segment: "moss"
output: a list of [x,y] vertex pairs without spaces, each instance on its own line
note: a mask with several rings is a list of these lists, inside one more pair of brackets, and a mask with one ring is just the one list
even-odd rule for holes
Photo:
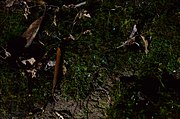
[[[60,10],[57,14],[57,26],[52,25],[54,12],[49,10],[34,43],[37,44],[38,39],[45,44],[45,48],[49,53],[47,57],[53,61],[55,58],[55,48],[59,46],[64,42],[62,39],[70,34],[80,39],[65,43],[65,51],[64,60],[66,61],[67,75],[64,76],[60,85],[60,93],[68,98],[73,98],[74,100],[85,99],[99,86],[102,87],[109,83],[111,78],[113,81],[113,85],[110,90],[112,101],[112,105],[106,109],[108,118],[142,118],[155,117],[153,118],[179,117],[178,113],[180,109],[178,101],[179,101],[179,94],[175,91],[173,92],[166,87],[162,86],[164,81],[165,83],[167,79],[162,78],[163,71],[171,72],[179,68],[179,45],[179,15],[177,15],[179,9],[175,6],[176,2],[166,1],[144,1],[144,4],[140,1],[121,1],[116,0],[112,1],[103,1],[101,4],[97,3],[94,10],[90,9],[95,3],[88,2],[88,6],[83,7],[91,10],[92,15],[91,19],[78,20],[74,26],[73,21],[79,9]],[[39,78],[34,83],[33,95],[30,99],[27,95],[27,78],[22,74],[23,70],[16,70],[6,64],[0,63],[1,67],[0,74],[0,97],[1,95],[0,101],[1,105],[0,110],[5,117],[14,112],[22,112],[21,116],[26,115],[33,107],[35,103],[40,103],[44,104],[50,96],[51,87],[51,83],[53,76],[53,70],[47,72],[42,70],[39,74]],[[5,46],[8,40],[12,39],[16,36],[20,36],[31,22],[31,18],[37,17],[42,11],[38,8],[39,12],[31,16],[27,21],[22,14],[22,11],[18,9],[13,12],[9,11],[4,11],[0,13],[0,24],[1,28],[0,45]],[[147,55],[142,52],[127,51],[120,49],[115,49],[123,42],[127,40],[134,24],[142,24],[142,28],[141,33],[144,35],[151,35],[153,39],[150,46],[150,50]],[[156,89],[153,93],[159,98],[155,102],[150,97],[153,95],[141,94],[144,100],[139,99],[139,93],[143,87],[148,84]],[[127,81],[123,83],[121,75],[129,77],[127,79],[134,74],[136,78],[129,82]],[[62,1],[53,0],[48,2],[48,4],[63,6],[62,5],[66,2]],[[92,30],[92,35],[80,35],[80,33],[88,29]],[[45,30],[50,34],[59,38],[57,38],[44,34]]]

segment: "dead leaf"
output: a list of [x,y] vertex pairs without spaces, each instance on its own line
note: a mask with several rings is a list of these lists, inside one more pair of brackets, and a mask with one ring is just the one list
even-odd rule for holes
[[23,34],[22,37],[26,38],[27,42],[27,45],[26,43],[25,48],[29,47],[30,46],[38,31],[40,27],[40,25],[44,16],[41,16],[41,17],[34,21]]
[[56,15],[54,15],[53,25],[54,24],[56,26],[57,26],[56,19]]
[[0,54],[0,57],[3,59],[7,59],[5,58],[11,57],[11,53],[7,51],[4,47],[0,47],[4,50],[3,51],[4,55],[3,53],[4,56],[1,56]]
[[91,30],[87,30],[82,33],[83,34],[87,34],[92,35],[92,34]]
[[134,24],[133,29],[129,37],[129,38],[133,38],[135,34],[137,31],[137,26],[135,25]]
[[73,40],[76,40],[74,36],[70,34],[69,33],[69,38]]
[[91,18],[91,17],[87,10],[83,10],[78,13],[78,17],[79,19],[87,17],[87,18]]
[[67,73],[67,69],[65,65],[63,63],[63,75],[65,76]]
[[84,10],[83,13],[83,17],[91,18],[91,17],[87,10]]
[[122,43],[123,44],[115,48],[117,48],[118,49],[122,47],[129,46],[135,43],[135,37],[134,37],[130,39],[129,39],[126,41]]
[[64,117],[56,111],[55,110],[55,114],[60,118],[58,119],[64,119]]
[[24,15],[27,20],[28,18],[28,16],[30,13],[28,8],[25,8],[24,12],[23,16]]
[[25,1],[23,3],[25,6],[24,10],[24,14],[22,15],[24,15],[27,20],[29,18],[27,16],[30,14],[31,14],[29,10],[29,7]]
[[52,60],[48,61],[48,62],[45,67],[44,70],[46,71],[50,69],[50,68],[55,66],[56,62],[57,61],[50,61]]
[[149,45],[147,40],[146,40],[144,36],[141,35],[142,41],[143,39],[145,53],[147,54],[148,52],[148,45]]
[[28,74],[29,73],[30,73],[32,78],[36,78],[37,69],[36,71],[36,69],[32,69],[30,70],[26,70]]
[[25,65],[26,65],[27,61],[28,62],[32,65],[37,61],[32,57],[32,58],[20,61]]
[[58,6],[55,10],[55,13],[53,19],[54,19],[53,22],[54,25],[57,26],[57,20],[56,13],[59,12],[59,8]]
[[5,3],[6,3],[6,7],[10,7],[13,6],[13,5],[16,0],[6,0]]

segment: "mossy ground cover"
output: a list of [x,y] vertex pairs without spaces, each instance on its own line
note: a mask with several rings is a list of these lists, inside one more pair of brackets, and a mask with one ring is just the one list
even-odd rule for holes
[[[36,38],[32,43],[37,44],[39,39],[46,45],[42,47],[47,51],[53,49],[48,55],[49,60],[55,60],[56,53],[55,49],[63,43],[63,40],[58,40],[70,34],[79,39],[73,41],[69,41],[63,44],[65,47],[64,59],[66,63],[67,73],[61,80],[60,84],[58,84],[60,88],[59,95],[75,101],[80,100],[84,100],[98,88],[104,86],[109,80],[113,84],[108,91],[111,98],[111,104],[105,108],[106,112],[106,118],[154,118],[179,118],[180,106],[179,99],[180,95],[178,91],[173,88],[169,89],[166,83],[172,77],[164,76],[165,72],[171,73],[179,67],[180,42],[179,29],[179,9],[176,1],[166,0],[168,1],[131,1],[105,0],[97,4],[88,0],[88,5],[83,7],[91,12],[91,19],[79,19],[74,26],[73,23],[75,17],[80,9],[63,9],[57,12],[57,26],[53,25],[54,12],[50,10],[47,13]],[[2,61],[0,74],[0,116],[5,117],[26,117],[34,109],[35,105],[39,105],[43,106],[48,100],[50,96],[54,69],[47,71],[40,71],[38,79],[34,83],[34,87],[32,93],[32,97],[28,97],[27,84],[28,86],[27,78],[24,74],[22,69],[17,70],[8,65],[6,62]],[[9,40],[21,35],[30,24],[42,14],[43,10],[39,8],[33,8],[28,20],[23,15],[23,10],[19,8],[12,10],[0,10],[0,23],[1,29],[0,44],[4,47]],[[130,51],[125,52],[121,49],[115,49],[128,39],[133,26],[133,24],[144,23],[141,32],[144,35],[150,35],[153,39],[150,45],[149,53]],[[52,0],[46,4],[62,7],[63,4],[70,4],[63,1]],[[45,31],[58,36],[58,38],[50,36],[44,35]],[[91,30],[92,34],[79,35],[86,30]],[[33,13],[33,9],[39,12]],[[83,1],[73,1],[76,3]]]

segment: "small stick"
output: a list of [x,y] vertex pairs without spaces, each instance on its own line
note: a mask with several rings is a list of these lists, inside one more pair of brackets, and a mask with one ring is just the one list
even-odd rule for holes
[[54,97],[54,93],[57,81],[57,80],[59,76],[60,63],[61,57],[61,49],[58,47],[56,55],[56,63],[55,68],[53,82],[52,93],[53,99]]

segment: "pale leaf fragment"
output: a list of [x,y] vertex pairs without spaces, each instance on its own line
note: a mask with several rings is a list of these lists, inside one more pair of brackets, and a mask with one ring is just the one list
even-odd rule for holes
[[62,115],[57,112],[54,113],[60,118],[58,119],[64,119],[64,117]]
[[82,6],[86,4],[86,1],[85,1],[83,2],[82,2],[78,4],[77,3],[74,7],[76,8]]
[[48,62],[45,67],[44,70],[46,71],[50,69],[50,68],[55,66],[56,62],[57,61],[48,61]]
[[137,26],[135,25],[134,24],[133,29],[129,37],[129,38],[133,38],[135,34],[137,31]]
[[66,75],[67,73],[67,69],[65,65],[63,63],[62,69],[63,67],[63,75]]
[[147,39],[146,41],[144,36],[141,36],[142,40],[143,40],[144,46],[145,50],[144,48],[146,55],[148,52],[148,44],[149,46]]
[[69,35],[70,39],[75,40],[76,40],[74,36],[70,34]]
[[57,22],[56,17],[56,15],[54,15],[54,18],[53,23],[56,27],[57,25],[56,20]]
[[34,21],[23,34],[22,37],[26,38],[27,42],[27,45],[26,43],[25,48],[29,47],[30,46],[38,31],[40,27],[41,21],[42,23],[43,16],[41,16],[41,17]]
[[28,61],[32,66],[36,61],[32,56],[32,58],[20,61],[25,65],[26,65]]
[[92,18],[91,17],[87,10],[84,10],[83,12],[83,16],[88,18]]
[[30,70],[25,70],[29,73],[30,73],[32,78],[36,78],[37,69],[36,71],[36,69],[32,69]]
[[24,10],[24,14],[22,15],[24,15],[27,20],[29,18],[27,16],[30,14],[31,14],[29,10],[29,7],[25,1],[23,1],[23,3],[25,6]]
[[92,35],[92,34],[91,30],[87,30],[82,33],[83,34],[87,34]]
[[5,3],[6,3],[6,7],[10,7],[13,6],[13,5],[16,0],[6,0]]

